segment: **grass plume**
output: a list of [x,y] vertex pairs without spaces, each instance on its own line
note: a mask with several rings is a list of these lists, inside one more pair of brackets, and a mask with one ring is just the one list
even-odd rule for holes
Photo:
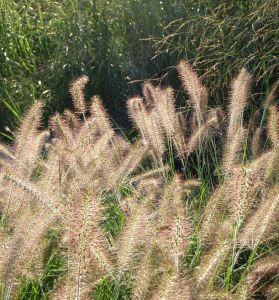
[[[71,88],[75,111],[66,110],[63,114],[55,114],[49,121],[50,131],[40,129],[42,106],[38,101],[28,112],[17,132],[14,145],[0,145],[0,210],[1,214],[0,233],[1,246],[0,255],[0,289],[4,299],[20,299],[21,283],[28,278],[35,280],[43,271],[42,254],[43,242],[51,228],[56,227],[59,232],[58,250],[66,263],[48,296],[53,299],[90,299],[93,294],[98,300],[105,289],[107,297],[135,299],[232,299],[239,296],[248,297],[276,295],[277,279],[273,278],[278,270],[276,262],[278,247],[278,154],[278,112],[274,104],[269,100],[267,128],[257,125],[253,137],[244,123],[243,116],[249,97],[251,77],[243,68],[232,83],[230,105],[226,114],[221,107],[209,108],[207,104],[207,91],[188,62],[182,61],[179,65],[180,76],[190,98],[190,104],[194,109],[193,116],[175,107],[175,92],[171,87],[154,86],[146,82],[143,87],[144,98],[136,97],[129,99],[127,103],[128,113],[141,136],[130,141],[116,130],[99,96],[92,96],[90,104],[85,101],[84,88],[89,78],[83,76],[72,83]],[[227,120],[226,139],[218,138],[224,130],[224,120]],[[270,278],[266,288],[261,288],[258,284]],[[267,131],[267,141],[263,147],[263,137]],[[259,258],[264,254],[268,258],[261,262]],[[205,175],[208,167],[210,181]],[[37,267],[32,268],[32,258]],[[191,128],[183,128],[192,122]]]

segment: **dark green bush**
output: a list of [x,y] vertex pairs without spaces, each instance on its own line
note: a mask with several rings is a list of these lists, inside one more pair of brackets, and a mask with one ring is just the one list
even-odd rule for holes
[[8,125],[12,129],[28,106],[40,97],[46,102],[45,120],[53,112],[71,105],[67,93],[69,82],[81,74],[87,74],[91,81],[86,94],[100,94],[105,101],[112,117],[120,126],[128,126],[125,108],[125,99],[139,92],[143,80],[147,78],[162,79],[178,88],[177,74],[174,67],[181,58],[187,58],[202,77],[204,83],[210,87],[212,104],[223,104],[227,96],[228,84],[241,67],[245,66],[256,79],[260,95],[253,95],[255,106],[269,91],[270,85],[278,77],[279,25],[278,17],[279,9],[278,0],[256,1],[233,0],[217,1],[210,0],[202,1],[164,0],[160,1],[150,0],[118,0],[108,1],[98,0],[94,1],[76,0],[59,1],[27,0],[18,1],[2,0],[0,6],[0,41],[1,45],[0,60],[0,133],[10,135],[4,128]]
[[175,0],[157,1],[120,0],[106,1],[101,0],[93,1],[78,0],[56,1],[29,0],[17,1],[3,0],[0,5],[1,18],[0,35],[1,51],[0,58],[0,75],[2,79],[0,85],[0,103],[1,131],[6,125],[10,126],[18,120],[26,109],[35,99],[42,98],[47,102],[46,116],[54,111],[63,109],[70,104],[69,98],[67,93],[69,82],[81,74],[87,74],[92,81],[88,89],[88,95],[99,94],[105,99],[112,113],[112,117],[117,119],[118,123],[125,124],[124,99],[137,91],[141,83],[134,84],[128,83],[134,80],[142,80],[155,73],[161,66],[151,62],[151,57],[154,55],[150,38],[160,37],[164,26],[172,20],[178,18],[181,13],[179,1]]

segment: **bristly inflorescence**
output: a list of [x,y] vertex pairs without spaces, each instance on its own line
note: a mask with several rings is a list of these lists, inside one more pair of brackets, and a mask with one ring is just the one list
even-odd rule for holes
[[[140,136],[132,142],[113,128],[113,124],[99,96],[94,96],[87,103],[84,90],[89,78],[82,76],[72,83],[70,89],[75,111],[66,110],[61,114],[57,113],[49,119],[49,130],[41,130],[42,102],[36,102],[27,113],[15,135],[15,141],[12,146],[0,144],[0,210],[1,216],[0,239],[0,291],[5,299],[18,299],[22,279],[29,277],[37,278],[43,272],[44,240],[52,228],[58,228],[60,240],[58,249],[67,262],[49,295],[50,299],[99,299],[96,292],[105,281],[113,286],[114,299],[118,299],[124,286],[126,299],[254,299],[278,296],[278,255],[269,256],[261,250],[265,247],[278,247],[279,197],[278,175],[279,161],[279,114],[274,104],[278,83],[274,84],[270,93],[257,112],[257,118],[262,122],[251,122],[247,125],[243,116],[248,105],[252,78],[246,70],[242,69],[231,85],[230,103],[227,113],[220,107],[208,108],[208,91],[188,61],[179,62],[178,72],[189,98],[187,105],[189,111],[176,110],[175,91],[170,87],[155,86],[148,82],[143,85],[143,97],[133,97],[127,101],[128,113]],[[193,164],[201,158],[201,165],[205,164],[206,147],[212,143],[217,149],[218,165],[214,171],[220,173],[219,181],[211,184],[205,181],[201,172],[193,172]],[[247,268],[240,266],[242,253],[252,253],[247,263]],[[183,174],[174,168],[176,162],[183,165]],[[225,138],[215,144],[219,132],[222,137],[225,128]],[[264,254],[264,259],[256,259]]]

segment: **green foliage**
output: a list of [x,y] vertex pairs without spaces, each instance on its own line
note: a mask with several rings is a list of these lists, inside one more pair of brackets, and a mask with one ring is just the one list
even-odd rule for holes
[[85,74],[92,78],[93,82],[88,89],[88,94],[99,94],[108,102],[113,118],[118,120],[120,124],[125,123],[125,104],[123,100],[127,94],[131,96],[138,88],[140,84],[129,84],[130,81],[145,79],[156,72],[158,66],[150,61],[153,54],[152,44],[149,38],[160,37],[164,26],[180,15],[180,0],[153,1],[123,0],[104,1],[100,0],[93,1],[77,0],[57,1],[27,0],[19,1],[2,0],[0,4],[0,42],[1,46],[0,61],[0,75],[2,79],[0,85],[0,129],[5,135],[4,126],[14,126],[19,120],[25,110],[38,98],[42,98],[47,104],[46,116],[55,111],[60,111],[71,104],[67,93],[69,82],[81,74]]
[[101,300],[123,300],[128,299],[129,289],[124,285],[119,286],[117,283],[113,282],[109,279],[108,278],[104,278],[98,283],[92,292],[91,297],[92,295],[92,299]]
[[[223,1],[203,0],[191,0],[184,3],[182,18],[170,23],[164,30],[164,37],[155,41],[156,57],[159,61],[165,60],[174,65],[182,58],[187,58],[200,72],[201,78],[210,88],[212,104],[223,104],[228,97],[226,90],[229,83],[241,67],[245,67],[255,78],[260,94],[252,96],[256,106],[270,90],[270,82],[277,80],[279,72],[278,56],[279,46],[279,8],[277,0],[268,0],[264,2],[260,0],[251,1],[239,0],[235,1],[227,0]],[[173,78],[171,70],[168,77]]]
[[109,1],[98,0],[94,1],[77,0],[57,1],[27,0],[19,1],[2,0],[0,4],[0,41],[1,45],[0,62],[0,75],[2,79],[0,83],[0,130],[3,138],[12,139],[11,133],[4,128],[8,126],[13,130],[23,113],[36,99],[41,98],[46,102],[45,119],[56,110],[61,111],[66,107],[71,105],[67,91],[70,81],[82,74],[88,75],[92,80],[87,90],[87,95],[98,94],[104,98],[112,116],[121,127],[128,127],[125,109],[125,98],[138,92],[142,81],[147,78],[157,79],[163,77],[177,87],[176,75],[173,67],[182,58],[186,58],[199,69],[203,80],[211,88],[211,104],[223,104],[228,97],[226,92],[229,82],[241,67],[245,66],[257,79],[259,93],[252,96],[256,106],[260,97],[269,93],[271,83],[278,75],[278,6],[276,0],[260,1],[215,1],[211,0],[199,1],[166,0],[162,1],[117,0]]
[[33,299],[31,300],[48,299],[49,294],[53,289],[56,281],[61,275],[65,269],[65,262],[62,258],[60,253],[58,253],[55,249],[51,249],[51,253],[46,264],[44,271],[39,279],[35,279],[25,278],[22,282],[19,291],[17,299],[22,300]]
[[46,244],[43,253],[43,259],[44,257],[43,266],[43,271],[39,278],[31,278],[25,277],[22,281],[18,293],[17,300],[31,300],[48,299],[48,295],[54,290],[55,284],[57,280],[66,270],[66,260],[61,254],[59,247],[59,236],[57,230],[50,230],[46,238]]
[[106,194],[103,200],[103,205],[105,210],[104,215],[104,217],[101,223],[103,230],[109,234],[113,237],[117,236],[117,234],[121,232],[125,223],[125,216],[122,210],[119,205],[118,199],[116,194]]

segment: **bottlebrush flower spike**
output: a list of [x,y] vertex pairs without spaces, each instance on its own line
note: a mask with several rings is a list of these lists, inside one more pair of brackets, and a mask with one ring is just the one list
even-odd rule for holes
[[183,131],[180,125],[178,113],[176,111],[175,106],[175,102],[174,93],[173,89],[168,87],[164,89],[158,87],[153,90],[154,108],[157,113],[158,122],[161,126],[163,130],[165,135],[173,144],[177,153],[180,158],[184,158],[185,154],[187,150],[186,140],[184,136]]
[[39,128],[41,124],[42,110],[43,106],[42,102],[38,101],[27,111],[15,136],[15,152],[14,150],[15,161],[18,165],[18,167],[24,167],[24,165],[28,159],[30,153],[33,149],[32,144],[37,135]]
[[[278,186],[276,186],[272,192],[264,199],[262,201],[254,213],[247,221],[239,237],[239,243],[246,246],[251,247],[265,241],[276,237],[276,225],[279,219],[279,199]],[[261,222],[259,223],[259,219]]]
[[202,85],[197,75],[193,70],[190,64],[185,60],[183,60],[179,63],[178,68],[179,74],[181,78],[183,86],[184,86],[185,90],[189,93],[190,99],[190,101],[193,106],[195,110],[197,122],[198,122],[198,126],[201,126],[204,120],[204,114],[207,107],[208,97],[208,92],[206,88]]
[[79,119],[76,114],[75,114],[68,109],[67,108],[64,112],[65,122],[66,120],[67,124],[71,130],[75,130],[79,128],[81,124]]
[[279,113],[277,107],[274,105],[269,108],[269,115],[267,127],[268,129],[268,134],[271,141],[274,147],[278,147],[279,145]]
[[204,288],[216,273],[218,269],[219,268],[220,268],[226,259],[229,251],[231,247],[230,242],[226,241],[225,241],[220,244],[214,247],[207,256],[206,255],[198,268],[197,267],[196,276],[196,285],[198,289],[200,289]]
[[[247,293],[250,299],[259,299],[264,297],[268,297],[268,295],[271,291],[271,283],[276,282],[276,278],[279,273],[279,259],[278,255],[272,255],[274,256],[264,258],[257,262],[249,274],[247,278]],[[270,299],[277,299],[275,298],[267,298]]]
[[175,273],[173,274],[169,274],[165,275],[161,282],[161,283],[151,298],[151,300],[194,300],[193,295],[196,294],[192,287],[181,277],[179,273]]
[[131,261],[134,256],[138,246],[142,243],[144,244],[145,240],[148,239],[149,225],[149,213],[147,207],[145,203],[141,203],[138,207],[134,207],[133,214],[126,226],[125,230],[122,235],[121,239],[118,242],[117,248],[118,250],[118,259],[117,263],[118,267],[118,273],[121,275],[129,269]]
[[66,148],[67,147],[72,146],[74,142],[73,137],[73,132],[65,121],[59,113],[56,113],[50,120],[50,121],[51,130],[54,132],[55,136],[62,140]]
[[155,161],[161,161],[161,158],[165,150],[165,146],[164,142],[162,129],[157,117],[157,112],[153,109],[148,111],[142,99],[138,97],[135,97],[128,100],[127,105],[129,115],[136,126],[140,130],[144,143],[151,148]]
[[247,70],[243,68],[236,77],[233,82],[231,86],[231,91],[229,111],[229,122],[227,134],[227,143],[229,143],[233,138],[235,134],[242,125],[244,109],[248,103],[248,99],[250,91],[251,81],[251,75],[247,71]]
[[5,164],[10,162],[14,160],[14,156],[8,146],[4,145],[5,144],[0,144],[0,164]]
[[194,132],[191,136],[188,141],[187,148],[187,154],[190,155],[197,147],[201,146],[202,143],[205,137],[208,137],[212,130],[217,127],[218,123],[218,120],[216,116],[215,115],[211,115],[209,119]]
[[84,75],[80,77],[72,82],[70,86],[70,92],[72,96],[74,106],[77,112],[83,114],[85,113],[87,109],[85,97],[84,92],[85,85],[88,83],[89,79],[87,76]]
[[93,119],[94,120],[99,132],[102,134],[109,131],[112,131],[112,128],[109,116],[104,107],[102,102],[101,98],[97,96],[93,96],[91,99],[91,103],[90,108],[91,115]]
[[272,86],[270,91],[263,104],[263,107],[267,108],[271,106],[274,102],[275,101],[277,96],[278,96],[279,82],[279,80],[275,82]]
[[252,147],[251,145],[253,157],[254,159],[258,157],[258,156],[261,152],[262,146],[262,138],[263,132],[262,128],[258,127],[255,132],[252,141]]

